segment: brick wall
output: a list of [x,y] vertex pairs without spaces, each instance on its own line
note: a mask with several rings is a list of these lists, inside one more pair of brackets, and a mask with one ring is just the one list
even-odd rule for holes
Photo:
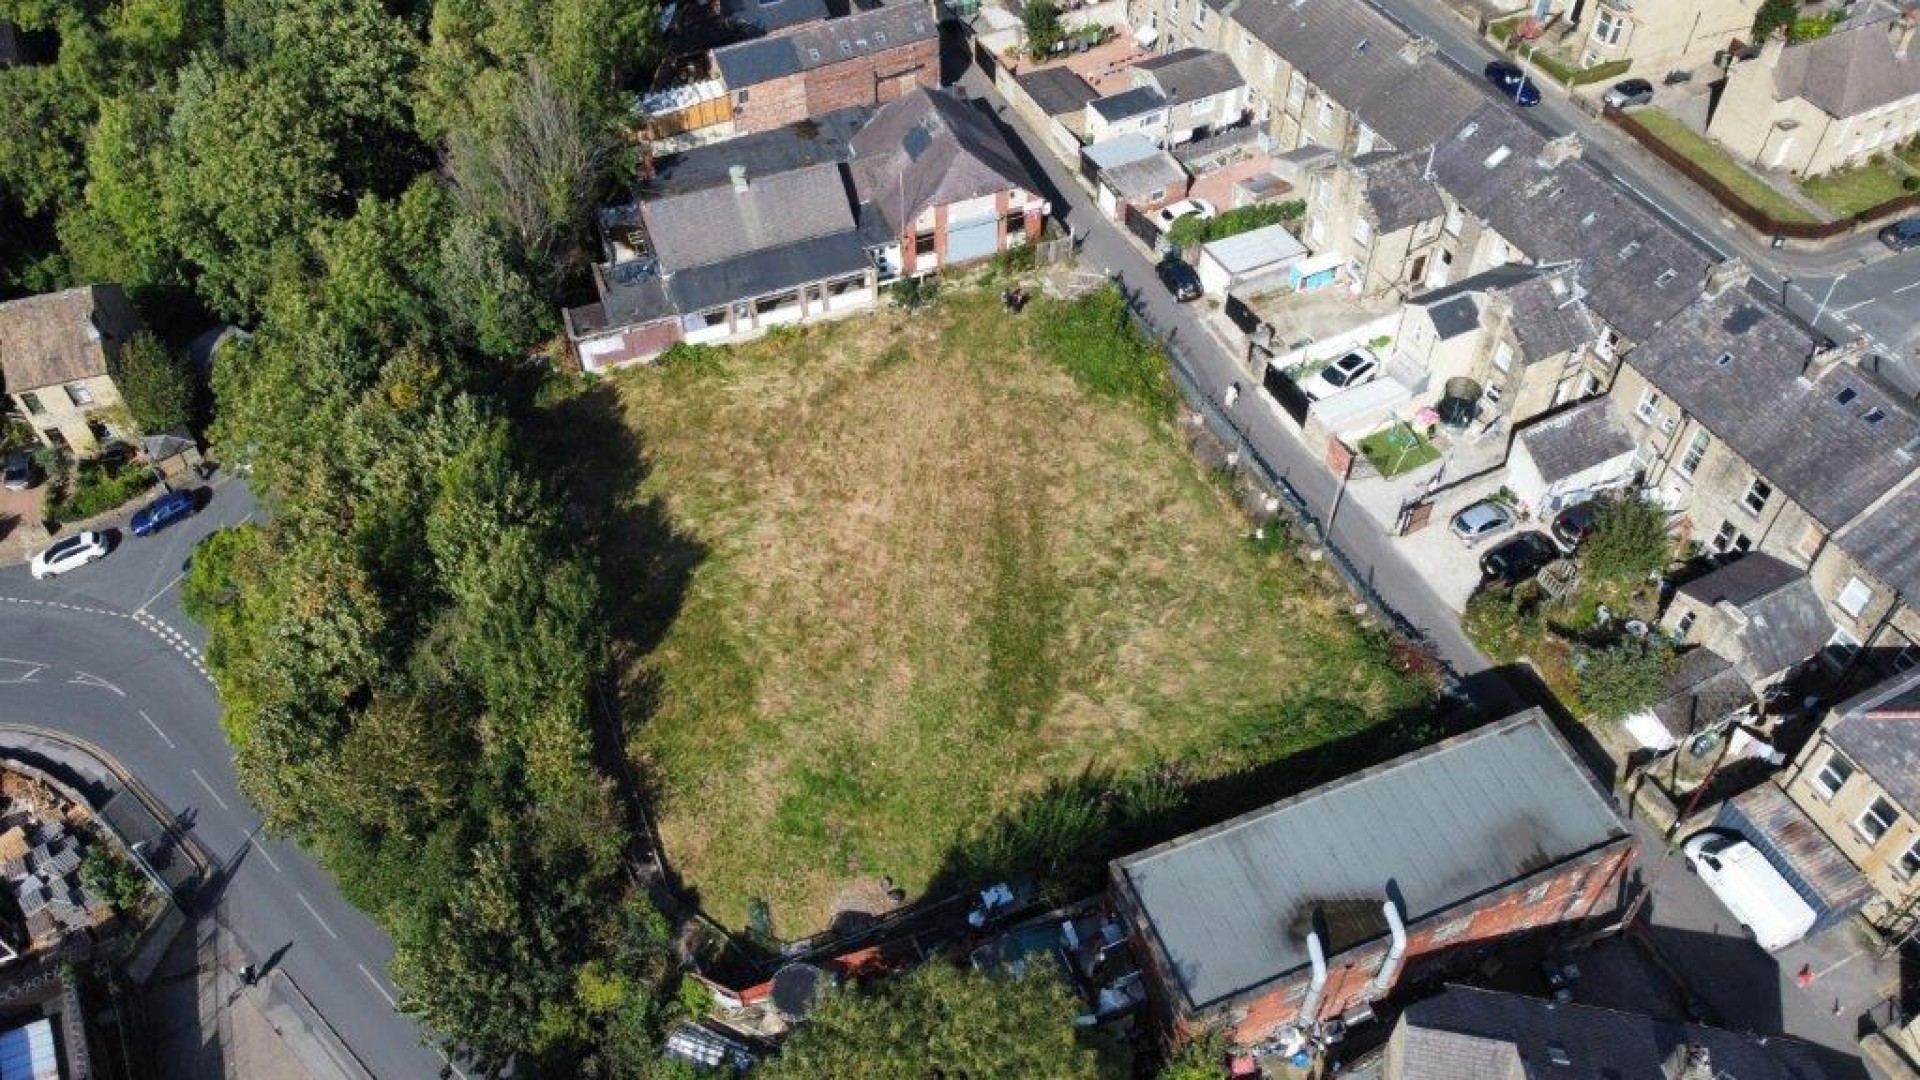
[[883,104],[896,100],[915,87],[939,88],[938,39],[929,39],[803,71],[746,87],[734,93],[736,129],[743,134],[772,130],[824,113],[853,106]]

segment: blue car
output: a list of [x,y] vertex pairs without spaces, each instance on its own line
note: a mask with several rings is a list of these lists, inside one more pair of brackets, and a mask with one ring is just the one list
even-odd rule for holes
[[166,493],[136,513],[131,520],[130,528],[135,537],[147,537],[175,522],[192,516],[196,511],[195,499],[191,492],[183,490],[174,490]]
[[1484,68],[1484,76],[1502,95],[1521,107],[1533,107],[1541,102],[1541,94],[1538,88],[1518,66],[1501,61],[1492,61]]

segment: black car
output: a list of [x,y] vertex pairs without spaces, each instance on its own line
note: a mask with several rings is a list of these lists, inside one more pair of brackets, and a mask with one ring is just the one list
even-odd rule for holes
[[1176,300],[1184,302],[1199,298],[1202,293],[1201,283],[1194,269],[1178,257],[1168,256],[1156,265],[1156,274]]
[[1564,552],[1572,553],[1592,532],[1596,523],[1600,506],[1598,502],[1589,500],[1566,507],[1555,516],[1550,527],[1553,538]]
[[1530,107],[1538,105],[1542,99],[1539,89],[1519,67],[1502,61],[1492,61],[1484,68],[1484,76],[1502,95],[1521,107]]
[[4,471],[4,487],[8,490],[25,490],[33,485],[35,469],[31,454],[26,451],[18,451],[8,457]]
[[1878,237],[1886,246],[1895,251],[1902,251],[1920,244],[1920,217],[1909,217],[1890,224],[1879,230]]
[[1560,552],[1545,534],[1535,531],[1528,531],[1516,535],[1486,552],[1480,561],[1483,578],[1514,584],[1529,578],[1560,557]]

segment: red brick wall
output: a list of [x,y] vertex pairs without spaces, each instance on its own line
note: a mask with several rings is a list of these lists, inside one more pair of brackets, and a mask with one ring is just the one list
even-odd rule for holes
[[[676,317],[628,328],[620,334],[621,346],[619,350],[594,356],[593,361],[601,370],[629,363],[651,359],[682,340],[681,323]],[[576,353],[576,360],[584,362]]]
[[[1533,929],[1578,921],[1615,897],[1622,869],[1633,853],[1630,845],[1618,845],[1526,880],[1456,911],[1433,916],[1408,928],[1408,948],[1388,993],[1435,964],[1444,964],[1464,951]],[[1154,1000],[1175,1033],[1203,1024],[1226,1022],[1232,1041],[1245,1046],[1263,1042],[1282,1026],[1300,1022],[1299,1012],[1311,974],[1303,971],[1285,981],[1270,985],[1254,999],[1220,1004],[1192,1018],[1169,1000],[1178,992],[1152,987]],[[1386,954],[1386,940],[1328,958],[1328,979],[1314,1018],[1325,1021],[1372,1000],[1371,985]],[[1151,983],[1160,982],[1158,956],[1148,956],[1144,963]],[[1145,931],[1135,925],[1136,942]]]
[[735,91],[736,127],[741,134],[771,130],[837,109],[860,105],[884,104],[896,100],[916,86],[939,87],[938,38],[909,44],[778,78],[746,88],[747,98],[743,103]]

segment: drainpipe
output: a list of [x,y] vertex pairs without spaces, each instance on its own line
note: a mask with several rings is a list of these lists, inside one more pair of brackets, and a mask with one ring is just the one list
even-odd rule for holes
[[1390,897],[1383,905],[1382,909],[1390,931],[1391,939],[1388,949],[1372,985],[1372,991],[1375,996],[1384,995],[1391,986],[1398,974],[1407,946],[1406,930],[1396,903]]
[[1322,944],[1317,931],[1309,931],[1306,942],[1312,969],[1311,980],[1296,1021],[1301,1027],[1310,1029],[1317,1024],[1318,1012],[1327,979],[1327,968]]

